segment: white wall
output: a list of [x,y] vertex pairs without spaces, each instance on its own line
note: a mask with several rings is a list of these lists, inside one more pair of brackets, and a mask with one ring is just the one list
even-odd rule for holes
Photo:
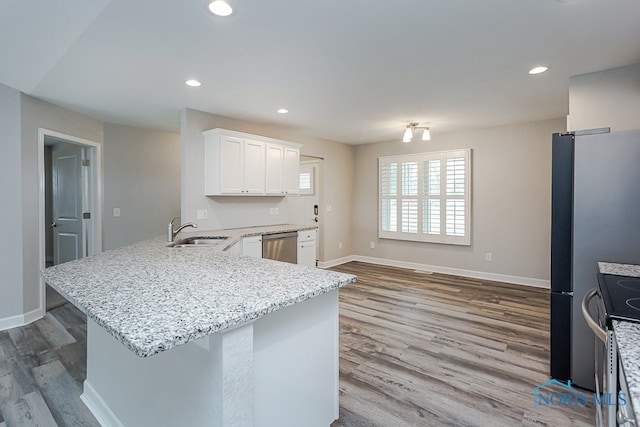
[[[181,124],[182,152],[182,200],[181,204],[182,222],[194,221],[203,229],[215,229],[289,223],[287,199],[279,197],[204,197],[204,168],[202,131],[217,128],[221,128],[250,133],[303,144],[301,151],[302,155],[324,158],[323,185],[324,193],[321,200],[322,208],[331,204],[332,212],[323,212],[322,235],[320,253],[320,260],[328,260],[350,255],[352,198],[353,168],[353,147],[332,141],[312,137],[283,126],[259,124],[188,109],[182,111]],[[209,209],[209,220],[196,220],[197,209]],[[269,215],[270,207],[280,207],[280,215]],[[343,241],[343,249],[338,249],[338,241]]]
[[[168,221],[173,217],[180,214],[180,134],[157,131],[106,123],[104,127],[103,161],[104,181],[103,248],[107,250],[165,234]],[[113,217],[113,207],[120,208],[121,217]]]
[[640,128],[640,63],[628,66],[581,75],[570,78],[569,85],[569,130],[579,130],[606,127],[610,127],[612,131],[632,130]]
[[2,320],[23,315],[23,309],[22,231],[21,140],[20,92],[0,84],[0,144],[2,151],[0,158],[0,199],[3,207],[0,211],[0,221],[4,243],[4,248],[0,257],[0,271],[2,275],[0,282],[0,330],[2,325]]
[[[356,255],[507,276],[531,279],[534,284],[544,285],[549,278],[550,258],[550,193],[551,133],[565,130],[565,121],[561,119],[542,121],[440,135],[433,133],[431,142],[414,142],[405,144],[400,141],[357,146],[355,150],[355,179],[353,228],[354,251]],[[459,149],[472,148],[472,217],[471,246],[461,246],[377,239],[378,212],[377,201],[377,157],[389,155]],[[485,252],[492,252],[493,262],[485,262]],[[375,249],[369,247],[373,240]]]

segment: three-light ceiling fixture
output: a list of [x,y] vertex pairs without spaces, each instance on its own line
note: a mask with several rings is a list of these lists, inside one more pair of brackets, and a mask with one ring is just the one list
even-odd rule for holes
[[407,125],[402,139],[404,143],[411,142],[415,131],[418,130],[423,130],[422,136],[421,140],[426,141],[430,140],[430,134],[429,127],[421,126],[416,122],[412,122]]

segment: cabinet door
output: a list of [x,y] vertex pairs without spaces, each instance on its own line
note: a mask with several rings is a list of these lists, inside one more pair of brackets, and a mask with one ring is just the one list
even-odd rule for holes
[[279,145],[271,144],[266,144],[266,149],[265,194],[283,194],[283,173],[284,151],[284,147]]
[[242,245],[241,252],[242,250],[242,255],[255,257],[258,258],[262,258],[262,235],[258,236],[254,236],[246,237],[242,239]]
[[297,260],[297,264],[304,265],[311,267],[316,267],[316,240],[301,242],[298,243]]
[[220,190],[221,194],[243,194],[243,140],[238,138],[222,136],[220,143],[220,174]]
[[245,194],[264,194],[265,190],[265,143],[259,141],[245,140],[243,148],[243,160],[244,182],[243,189]]
[[285,194],[299,194],[299,168],[300,158],[299,151],[300,150],[286,147],[284,148],[283,179],[283,189]]

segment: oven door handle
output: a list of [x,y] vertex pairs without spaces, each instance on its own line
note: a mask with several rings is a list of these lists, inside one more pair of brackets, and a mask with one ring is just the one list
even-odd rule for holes
[[595,334],[600,340],[606,344],[607,340],[607,332],[602,328],[598,324],[591,315],[589,308],[589,304],[594,297],[600,298],[597,288],[593,288],[585,295],[582,301],[581,307],[583,316],[588,326]]

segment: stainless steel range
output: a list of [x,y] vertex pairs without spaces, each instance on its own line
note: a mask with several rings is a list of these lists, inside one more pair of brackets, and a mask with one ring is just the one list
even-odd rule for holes
[[611,327],[611,321],[616,320],[640,322],[640,278],[622,276],[607,274],[600,274],[598,278],[599,282],[599,288],[602,298],[607,318],[607,326]]
[[[609,427],[634,425],[631,421],[635,418],[629,405],[617,406],[619,396],[629,396],[626,384],[619,359],[617,345],[612,322],[616,320],[621,321],[640,322],[640,278],[608,274],[598,274],[598,287],[593,289],[586,294],[582,302],[582,313],[589,327],[596,335],[595,361],[596,359],[595,372],[596,392],[603,397],[602,401],[609,403],[605,405],[596,405],[597,415],[596,425]],[[595,320],[589,308],[590,302],[597,299]],[[600,367],[598,360],[603,360]],[[616,399],[612,405],[611,399]]]

